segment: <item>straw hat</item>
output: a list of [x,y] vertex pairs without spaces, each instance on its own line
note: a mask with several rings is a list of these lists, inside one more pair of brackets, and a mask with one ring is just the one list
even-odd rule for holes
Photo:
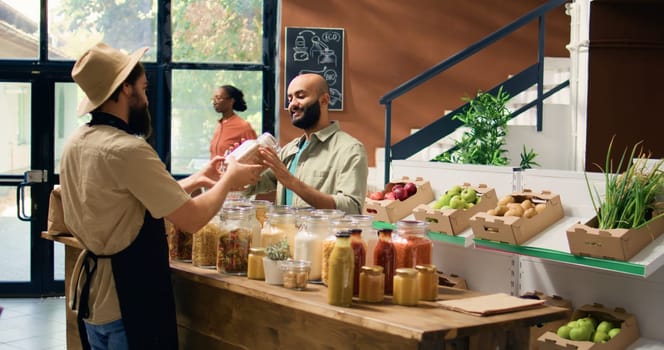
[[79,117],[92,111],[105,102],[120,84],[124,81],[143,55],[149,49],[146,47],[141,48],[129,55],[104,43],[99,43],[82,55],[76,62],[72,70],[72,77],[85,93],[86,95],[80,103],[77,110]]

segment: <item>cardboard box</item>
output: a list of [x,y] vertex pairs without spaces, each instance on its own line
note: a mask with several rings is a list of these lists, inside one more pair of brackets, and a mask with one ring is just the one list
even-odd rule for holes
[[392,223],[404,218],[412,213],[412,211],[417,205],[431,202],[434,198],[433,192],[430,183],[418,177],[414,180],[404,176],[399,180],[393,180],[385,186],[385,191],[391,191],[392,187],[398,183],[404,183],[413,182],[417,188],[417,192],[403,201],[397,200],[373,200],[369,198],[365,198],[365,204],[363,210],[363,214],[373,216],[375,221],[382,221]]
[[476,239],[478,238],[520,245],[564,217],[564,212],[559,195],[554,194],[549,191],[545,190],[538,194],[533,193],[532,190],[524,189],[523,192],[516,192],[511,194],[515,199],[517,204],[527,199],[531,200],[535,204],[542,203],[546,203],[546,208],[541,212],[530,218],[511,216],[496,216],[483,212],[475,214],[470,220],[471,226]]
[[578,223],[574,225],[566,230],[569,247],[572,254],[577,255],[614,259],[622,261],[626,261],[630,259],[663,233],[664,233],[664,217],[661,217],[642,227],[637,229],[598,229],[597,218],[596,216],[584,224]]
[[496,193],[494,189],[489,187],[485,184],[481,184],[476,187],[472,186],[468,183],[464,183],[462,188],[473,188],[480,197],[479,203],[468,209],[435,209],[431,207],[431,203],[418,205],[413,211],[415,218],[421,221],[427,221],[429,224],[429,230],[450,235],[457,235],[470,227],[470,218],[475,214],[479,212],[485,212],[496,207],[498,201]]
[[616,350],[625,349],[638,339],[640,335],[635,316],[627,313],[623,308],[617,308],[613,310],[605,308],[600,304],[593,304],[583,306],[574,312],[571,320],[576,320],[587,316],[591,316],[596,319],[598,323],[605,320],[610,321],[621,329],[620,333],[605,343],[594,343],[590,341],[575,341],[569,340],[559,337],[556,333],[557,329],[548,331],[538,338],[539,350],[569,350],[573,349],[580,350]]
[[448,274],[437,270],[438,280],[438,285],[441,286],[462,289],[468,289],[467,283],[465,279],[454,274]]
[[568,309],[567,319],[562,320],[558,320],[545,323],[530,327],[530,335],[529,350],[535,350],[539,349],[538,338],[543,334],[548,331],[556,332],[560,326],[567,324],[572,315],[573,309],[571,301],[556,295],[549,296],[539,291],[535,290],[536,291],[525,293],[520,297],[545,300],[545,305],[559,307]]

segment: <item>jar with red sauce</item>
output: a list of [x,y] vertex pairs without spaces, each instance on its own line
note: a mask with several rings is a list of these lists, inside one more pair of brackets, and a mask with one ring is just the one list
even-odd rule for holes
[[433,243],[431,239],[427,237],[428,223],[424,221],[414,220],[401,220],[396,223],[396,234],[393,238],[393,241],[396,254],[396,268],[413,268],[417,265],[424,265],[431,264],[432,260],[432,255]]
[[391,295],[393,288],[393,281],[396,268],[396,257],[395,248],[392,241],[392,236],[393,230],[387,228],[378,230],[378,240],[374,249],[373,264],[379,266],[383,267],[384,276],[385,280],[384,285],[384,294]]

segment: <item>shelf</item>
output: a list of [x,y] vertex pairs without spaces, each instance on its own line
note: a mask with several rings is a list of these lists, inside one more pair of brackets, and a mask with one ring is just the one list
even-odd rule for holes
[[[525,255],[554,261],[638,276],[646,278],[651,275],[664,264],[664,235],[658,238],[629,261],[621,261],[572,255],[568,248],[565,230],[575,223],[585,219],[577,217],[565,217],[553,225],[522,245],[517,245],[480,239],[474,239],[470,228],[459,235],[455,236],[434,232],[429,232],[429,237],[436,241],[467,247],[475,246],[476,248],[497,250],[521,255]],[[374,222],[374,228],[394,228],[394,225],[383,222]]]

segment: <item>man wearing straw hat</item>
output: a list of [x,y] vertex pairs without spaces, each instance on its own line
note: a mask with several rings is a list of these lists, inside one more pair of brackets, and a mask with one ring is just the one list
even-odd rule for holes
[[[67,142],[62,154],[60,179],[65,224],[85,248],[77,260],[71,287],[71,307],[77,312],[82,343],[85,349],[178,349],[177,330],[163,217],[185,231],[194,232],[203,226],[217,213],[229,191],[256,182],[262,166],[240,164],[231,159],[226,172],[221,178],[217,169],[222,158],[215,158],[201,171],[178,182],[168,172],[155,151],[144,139],[151,132],[146,91],[148,84],[143,66],[139,61],[148,48],[142,48],[129,55],[100,42],[88,50],[76,61],[71,75],[86,96],[78,107],[78,115],[92,113],[91,121],[77,129]],[[199,187],[208,187],[208,191],[194,198],[188,194]]]

